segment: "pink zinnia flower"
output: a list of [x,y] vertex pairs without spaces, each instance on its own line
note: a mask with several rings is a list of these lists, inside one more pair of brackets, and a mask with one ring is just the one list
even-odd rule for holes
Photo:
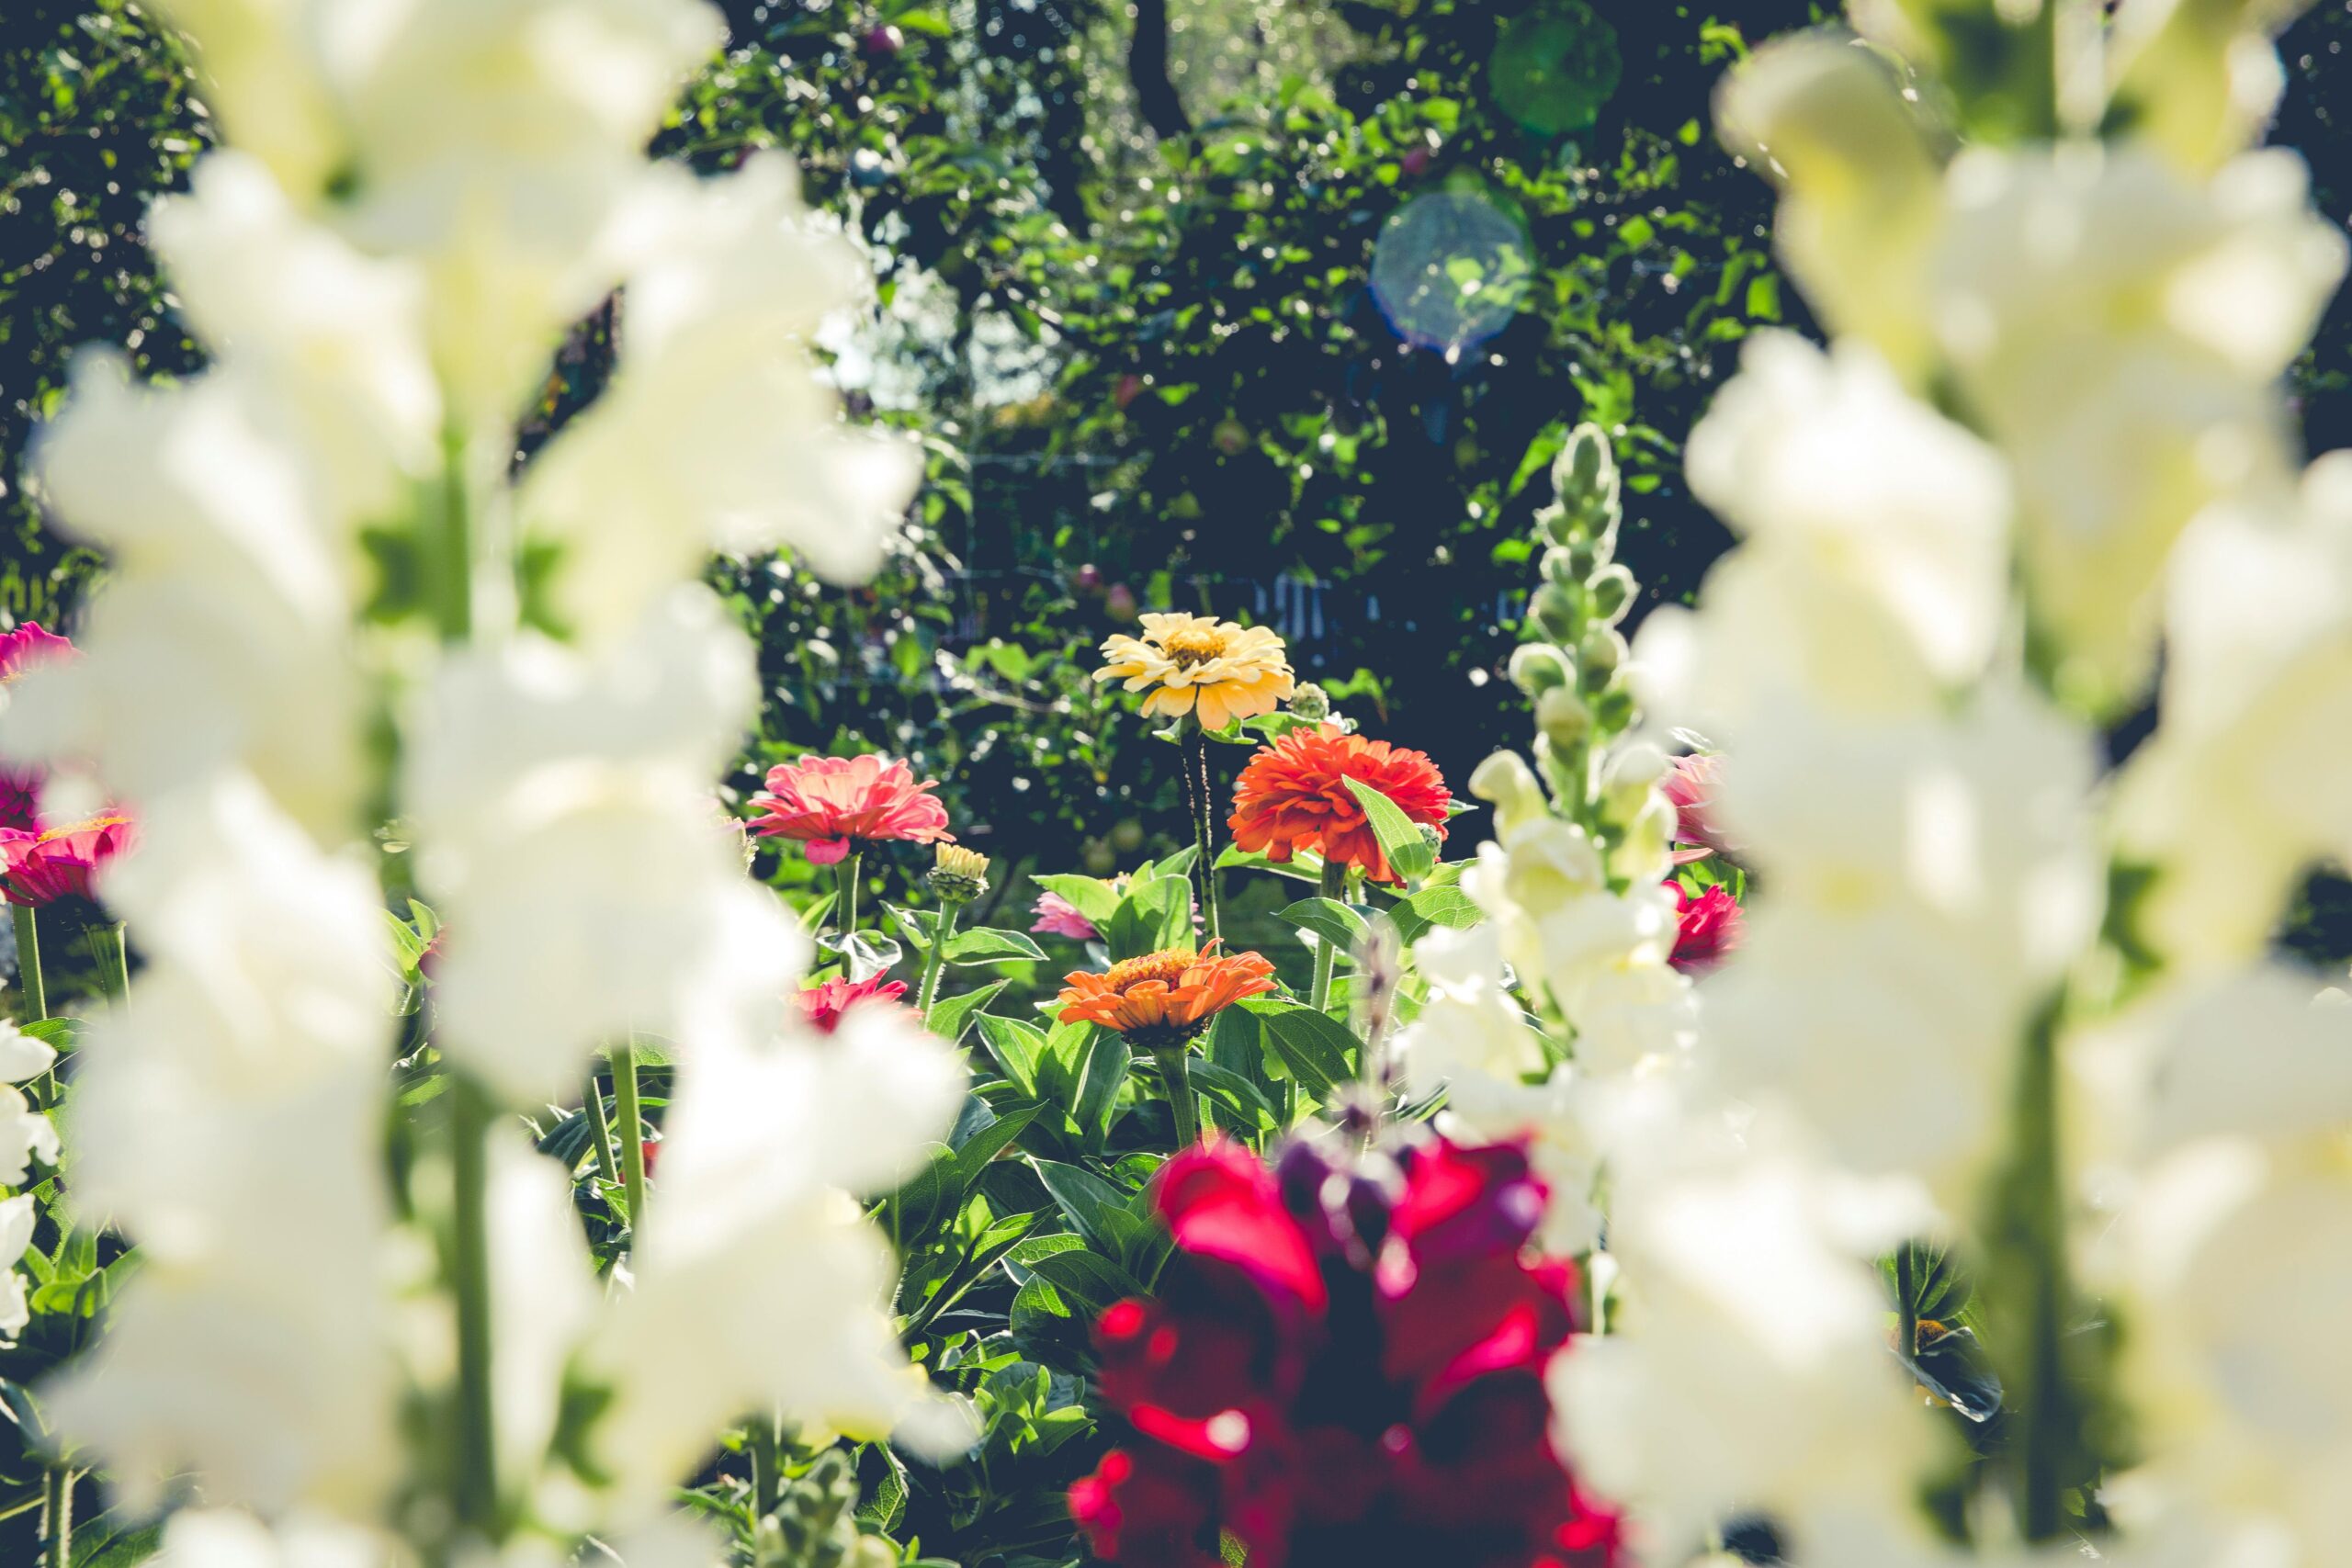
[[1051,934],[1081,942],[1099,941],[1100,933],[1096,927],[1070,903],[1057,893],[1046,891],[1035,903],[1032,912],[1038,917],[1029,930],[1034,933]]
[[[75,651],[70,640],[46,631],[38,623],[28,622],[0,637],[0,684],[7,683],[36,666],[71,657]],[[19,769],[0,764],[0,829],[39,830],[39,798],[45,773],[39,768]]]
[[1680,864],[1703,858],[1713,852],[1736,853],[1737,847],[1713,819],[1711,808],[1721,784],[1723,759],[1721,753],[1702,752],[1675,758],[1660,788],[1676,808],[1678,818],[1675,839],[1682,847],[1674,852],[1674,860]]
[[1715,968],[1741,943],[1744,934],[1744,910],[1722,885],[1710,886],[1702,896],[1693,899],[1679,884],[1669,880],[1666,885],[1675,893],[1680,913],[1676,942],[1669,960],[1673,966],[1688,974],[1702,975]]
[[93,880],[98,870],[131,845],[136,832],[128,816],[111,814],[37,832],[18,829],[0,829],[0,897],[16,905],[41,908],[66,897],[94,898]]
[[898,1004],[909,989],[903,982],[885,981],[877,975],[861,982],[835,979],[795,993],[794,999],[808,1021],[821,1033],[834,1033],[844,1012],[852,1006],[863,1003]]
[[810,863],[829,866],[845,858],[855,842],[896,840],[922,843],[954,841],[944,807],[928,793],[936,787],[935,781],[914,782],[906,762],[869,754],[847,758],[812,757],[772,768],[766,775],[766,792],[754,796],[752,805],[762,813],[751,821],[752,830],[763,836],[787,838],[805,842]]

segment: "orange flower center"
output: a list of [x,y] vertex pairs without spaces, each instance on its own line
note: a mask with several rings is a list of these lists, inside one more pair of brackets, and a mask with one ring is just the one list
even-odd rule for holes
[[1116,963],[1103,975],[1106,985],[1123,995],[1142,982],[1156,980],[1172,987],[1183,973],[1197,961],[1197,954],[1191,949],[1170,949]]
[[1174,633],[1168,637],[1164,645],[1170,658],[1182,669],[1191,669],[1222,656],[1227,650],[1225,637],[1213,628],[1187,628]]

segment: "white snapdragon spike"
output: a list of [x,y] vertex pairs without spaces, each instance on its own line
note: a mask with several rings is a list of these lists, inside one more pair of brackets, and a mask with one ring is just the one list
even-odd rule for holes
[[2105,62],[2113,96],[2126,109],[2133,138],[2188,171],[2208,170],[2261,139],[2284,88],[2285,77],[2272,37],[2304,8],[2302,0],[2120,0],[2107,39]]
[[47,1165],[59,1164],[61,1152],[55,1125],[31,1104],[17,1085],[48,1072],[57,1058],[52,1047],[22,1032],[12,1021],[0,1020],[0,1186],[16,1187],[25,1184],[35,1158]]
[[303,1503],[364,1514],[394,1484],[401,1460],[385,1248],[390,1218],[382,1181],[382,1098],[393,980],[385,961],[380,898],[360,866],[325,854],[249,780],[228,783],[146,820],[146,840],[108,885],[149,957],[127,1003],[88,1024],[74,1103],[74,1201],[87,1224],[115,1224],[140,1246],[143,1265],[115,1304],[103,1347],[49,1391],[61,1429],[98,1450],[127,1497],[152,1504],[175,1476],[198,1476],[209,1498],[276,1510]]
[[[577,1219],[570,1180],[562,1166],[535,1150],[522,1128],[503,1127],[491,1146],[486,1231],[492,1276],[493,1389],[499,1473],[530,1486],[542,1476],[559,1417],[565,1370],[599,1306],[595,1271]],[[593,1502],[568,1489],[542,1484],[529,1499],[542,1517],[584,1529],[599,1524]]]
[[266,160],[294,200],[378,255],[411,257],[427,284],[424,321],[433,362],[458,424],[471,436],[505,426],[539,377],[556,335],[616,284],[617,231],[647,174],[642,149],[688,72],[717,51],[724,33],[717,12],[692,0],[425,0],[399,6],[352,0],[187,0],[165,9],[188,30],[230,139]]
[[165,1523],[159,1550],[151,1562],[158,1568],[392,1568],[400,1560],[394,1543],[377,1532],[317,1514],[300,1514],[271,1525],[248,1513],[224,1507],[192,1507],[175,1512]]
[[92,353],[77,363],[70,407],[42,437],[42,483],[64,526],[110,551],[116,570],[76,638],[81,657],[40,670],[12,691],[6,749],[17,759],[90,763],[111,789],[153,816],[179,791],[203,788],[220,773],[249,772],[311,829],[333,840],[349,832],[366,781],[359,678],[348,644],[350,537],[322,511],[309,458],[280,438],[246,382],[225,369],[167,389],[131,389],[119,358]]
[[664,181],[642,213],[646,258],[628,274],[616,373],[603,398],[558,436],[527,474],[517,505],[525,530],[566,550],[549,592],[559,618],[590,635],[634,622],[650,591],[692,573],[710,550],[746,554],[791,546],[830,581],[865,581],[879,567],[922,468],[913,445],[838,425],[836,395],[817,379],[809,347],[825,319],[871,292],[865,264],[842,237],[820,231],[797,200],[794,173],[781,155],[768,154],[719,179]]
[[449,661],[413,728],[404,793],[417,831],[420,877],[451,933],[436,975],[436,1021],[448,1049],[517,1104],[565,1096],[594,1048],[635,1031],[675,1041],[689,1051],[708,1037],[763,1038],[806,953],[806,941],[773,899],[744,880],[738,849],[711,817],[707,782],[732,751],[753,696],[749,645],[707,591],[680,585],[654,606],[634,634],[591,656],[526,635]]
[[2138,907],[2139,930],[2173,964],[2203,970],[2243,963],[2260,951],[2294,882],[2312,862],[2352,851],[2352,453],[2324,456],[2307,469],[2296,505],[2279,513],[2236,507],[2209,512],[2185,534],[2171,570],[2162,728],[2126,764],[2115,809],[2119,854],[2155,873]]
[[[1586,1483],[1631,1506],[1644,1562],[1679,1562],[1724,1519],[1747,1512],[1770,1517],[1792,1561],[1812,1562],[1816,1536],[1862,1518],[1900,1529],[1910,1480],[1931,1453],[1933,1435],[1887,1346],[1885,1303],[1872,1267],[1856,1260],[1855,1221],[1836,1184],[1797,1160],[1739,1150],[1712,1115],[1679,1127],[1673,1111],[1630,1146],[1666,1151],[1667,1169],[1635,1158],[1622,1161],[1612,1213],[1612,1254],[1623,1267],[1624,1294],[1613,1333],[1580,1341],[1550,1370],[1561,1445]],[[1882,1231],[1883,1215],[1871,1214],[1862,1228]]]
[[29,1321],[29,1294],[27,1279],[18,1265],[30,1247],[39,1214],[32,1194],[21,1194],[0,1201],[0,1339],[13,1338]]
[[934,1451],[957,1448],[969,1434],[904,1358],[888,1309],[894,1268],[888,1249],[851,1195],[885,1191],[920,1165],[925,1146],[944,1137],[965,1092],[966,1070],[951,1047],[924,1032],[909,1009],[868,1004],[849,1008],[830,1037],[800,1028],[762,1047],[716,1041],[684,1067],[669,1121],[660,1179],[632,1263],[634,1288],[615,1301],[588,1348],[586,1370],[613,1387],[614,1407],[597,1428],[597,1461],[613,1478],[623,1512],[641,1510],[703,1459],[716,1431],[745,1411],[778,1407],[790,1418],[876,1438],[892,1431]]
[[1604,1224],[1597,1195],[1602,1147],[1591,1124],[1593,1092],[1577,1065],[1552,1063],[1541,1037],[1510,990],[1492,925],[1482,925],[1466,931],[1435,931],[1414,944],[1414,969],[1429,983],[1430,994],[1414,1021],[1398,1036],[1394,1048],[1410,1081],[1425,1089],[1446,1088],[1446,1101],[1436,1125],[1444,1136],[1471,1144],[1528,1138],[1531,1164],[1551,1191],[1539,1240],[1546,1252],[1568,1257],[1597,1246]]

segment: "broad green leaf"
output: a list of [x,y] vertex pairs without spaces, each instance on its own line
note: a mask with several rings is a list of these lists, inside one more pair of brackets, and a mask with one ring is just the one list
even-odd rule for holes
[[976,1019],[983,1040],[1005,1076],[1025,1095],[1036,1097],[1037,1066],[1045,1049],[1046,1032],[1033,1024],[998,1015],[981,1013]]
[[1435,864],[1435,857],[1418,828],[1384,793],[1356,778],[1346,778],[1344,782],[1364,809],[1377,840],[1391,867],[1413,887],[1428,877]]
[[1125,1298],[1146,1294],[1144,1286],[1121,1268],[1088,1249],[1080,1248],[1057,1251],[1037,1258],[1030,1266],[1035,1274],[1051,1283],[1065,1300],[1081,1305],[1091,1316]]
[[1057,1161],[1031,1158],[1030,1165],[1074,1229],[1093,1247],[1108,1255],[1120,1255],[1139,1219],[1127,1208],[1127,1194],[1088,1170]]
[[1080,1092],[1074,1117],[1082,1135],[1092,1144],[1105,1137],[1114,1113],[1119,1091],[1127,1079],[1132,1052],[1124,1038],[1114,1030],[1099,1030],[1087,1057]]
[[1191,1081],[1195,1089],[1210,1099],[1213,1104],[1229,1108],[1239,1120],[1238,1130],[1254,1134],[1263,1126],[1280,1126],[1281,1117],[1269,1097],[1246,1077],[1208,1061],[1196,1059],[1190,1066]]
[[975,928],[952,933],[944,950],[947,963],[967,965],[1019,960],[1045,961],[1046,955],[1030,937],[1018,931],[993,928]]
[[1335,899],[1319,897],[1295,901],[1279,912],[1276,918],[1312,934],[1342,953],[1348,953],[1367,931],[1363,916],[1347,903]]
[[1215,864],[1217,869],[1259,870],[1308,884],[1320,884],[1320,862],[1318,857],[1303,855],[1287,862],[1278,863],[1272,860],[1262,852],[1248,852],[1229,844],[1219,853]]
[[1189,942],[1191,933],[1191,887],[1183,877],[1155,878],[1132,888],[1108,921],[1100,926],[1113,959],[1118,961]]
[[1034,875],[1031,880],[1038,886],[1060,897],[1098,929],[1112,918],[1124,895],[1110,883],[1094,877],[1073,874]]
[[1331,1018],[1301,1004],[1245,1002],[1263,1024],[1266,1039],[1294,1078],[1319,1100],[1329,1104],[1337,1087],[1354,1077],[1353,1060],[1358,1043],[1351,1031]]
[[926,1023],[933,1033],[952,1043],[958,1043],[988,1004],[1004,990],[1010,982],[1001,980],[963,995],[935,1000]]

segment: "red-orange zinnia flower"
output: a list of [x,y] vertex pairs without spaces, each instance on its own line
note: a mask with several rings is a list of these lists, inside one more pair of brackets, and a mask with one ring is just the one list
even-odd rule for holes
[[1386,861],[1362,806],[1344,781],[1352,778],[1383,793],[1414,823],[1433,827],[1442,840],[1451,796],[1438,768],[1425,753],[1352,735],[1319,729],[1297,729],[1259,750],[1240,773],[1228,824],[1238,846],[1285,863],[1300,851],[1316,852],[1329,863],[1361,867],[1373,881],[1400,881]]
[[762,813],[750,822],[756,833],[804,841],[810,863],[835,864],[850,852],[853,841],[898,840],[928,843],[953,840],[944,806],[929,794],[936,781],[915,782],[905,761],[869,754],[845,758],[810,757],[772,768],[766,775],[766,791],[754,796],[751,804]]
[[1058,998],[1061,1022],[1091,1021],[1134,1038],[1148,1048],[1192,1038],[1219,1011],[1246,998],[1273,989],[1272,964],[1254,951],[1227,956],[1177,947],[1122,961],[1102,974],[1081,971],[1069,973]]

